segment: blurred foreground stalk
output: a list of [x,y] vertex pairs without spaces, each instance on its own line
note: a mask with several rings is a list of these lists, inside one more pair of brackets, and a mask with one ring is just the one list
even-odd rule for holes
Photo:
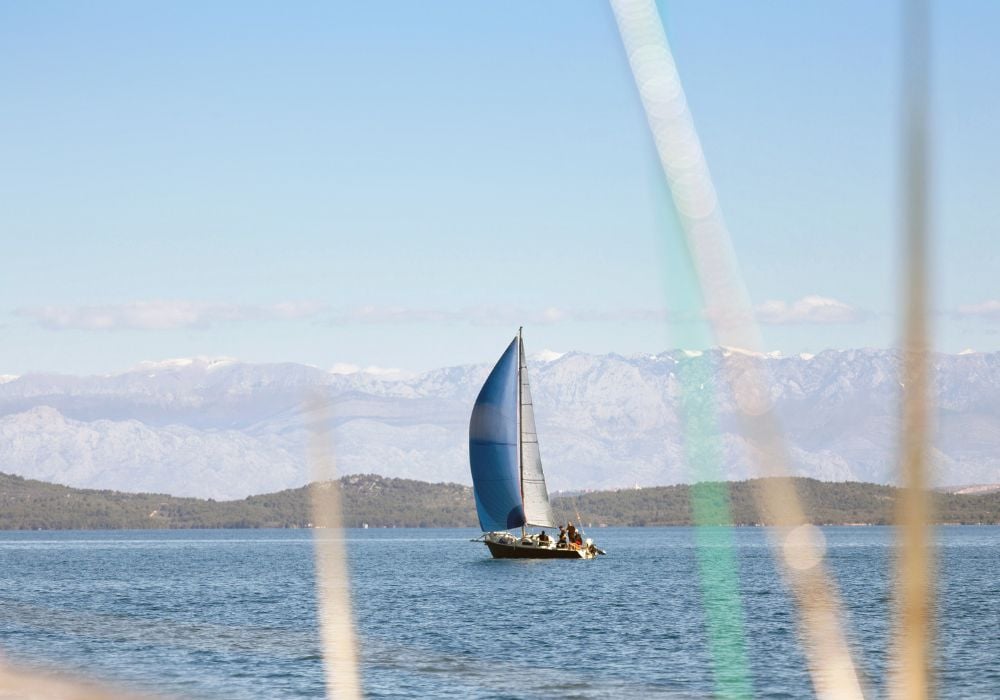
[[312,474],[310,493],[316,565],[317,598],[322,650],[328,698],[361,698],[361,689],[357,665],[357,647],[353,619],[345,537],[342,523],[340,490],[336,474],[330,430],[331,420],[329,404],[324,397],[312,397],[307,404],[307,417],[310,437],[309,452]]
[[[685,241],[704,304],[704,313],[719,345],[748,350],[727,353],[721,369],[737,405],[742,430],[758,476],[773,476],[762,484],[760,509],[764,515],[776,556],[796,599],[807,660],[816,694],[821,698],[863,698],[862,688],[843,626],[839,597],[824,567],[825,543],[818,528],[809,525],[789,475],[787,448],[772,406],[769,378],[756,352],[762,344],[709,171],[654,0],[610,0]],[[721,566],[702,566],[703,589],[715,598],[706,602],[709,625],[715,624],[716,608],[726,609],[725,599],[734,588],[726,579],[736,573],[733,557]],[[721,623],[710,633],[716,664],[734,662],[736,657],[717,647],[714,635],[727,633]],[[710,512],[712,497],[699,504],[697,491],[693,510]],[[717,668],[716,687],[721,690],[726,676],[732,677],[736,669],[727,669],[721,678]],[[702,382],[695,391],[704,394],[714,392],[714,383]],[[728,649],[742,648],[743,640],[729,640]],[[743,632],[731,625],[729,634]]]
[[906,5],[904,21],[903,90],[903,244],[905,263],[903,300],[905,313],[902,348],[902,431],[900,449],[900,477],[903,487],[897,504],[898,552],[896,579],[896,622],[891,683],[891,696],[908,700],[932,697],[933,683],[931,671],[933,583],[934,573],[930,525],[931,517],[928,470],[928,436],[931,429],[929,401],[929,337],[927,315],[928,281],[927,260],[928,238],[928,58],[929,22],[927,0],[910,0]]

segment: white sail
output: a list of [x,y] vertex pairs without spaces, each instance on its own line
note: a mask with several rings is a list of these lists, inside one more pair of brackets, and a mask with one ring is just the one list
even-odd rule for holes
[[523,344],[520,343],[520,443],[522,495],[525,518],[528,524],[543,527],[557,527],[548,496],[541,461]]

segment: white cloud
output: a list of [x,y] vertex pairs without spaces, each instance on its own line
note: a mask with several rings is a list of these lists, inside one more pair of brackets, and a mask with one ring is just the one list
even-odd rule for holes
[[334,313],[333,319],[336,324],[348,324],[352,323],[367,324],[387,324],[410,323],[443,322],[453,320],[454,312],[414,308],[402,306],[383,306],[368,305]]
[[596,322],[632,322],[680,320],[691,320],[691,315],[672,315],[664,309],[646,308],[622,308],[570,309],[553,306],[534,308],[482,305],[453,310],[434,309],[400,306],[378,306],[370,305],[347,309],[343,309],[331,315],[331,320],[335,325],[376,324],[386,325],[403,324],[437,323],[450,324],[463,323],[486,326],[527,326],[550,325],[571,322],[591,323]]
[[755,307],[757,321],[763,324],[778,325],[811,324],[832,324],[855,323],[864,319],[865,314],[858,308],[838,300],[822,296],[810,295],[790,303],[771,299]]
[[289,302],[281,302],[273,304],[254,307],[243,307],[249,309],[257,309],[265,316],[277,319],[297,319],[311,317],[320,313],[326,309],[327,305],[321,302],[315,301],[293,301]]
[[16,310],[17,315],[34,320],[44,327],[57,330],[73,329],[84,330],[165,330],[187,328],[202,328],[228,322],[299,319],[314,316],[324,309],[324,305],[317,302],[286,302],[264,305],[253,305],[188,301],[157,300],[104,305],[30,307]]
[[[747,309],[674,313],[663,308],[645,307],[571,309],[553,306],[534,308],[480,305],[451,310],[391,305],[368,305],[333,311],[326,304],[315,301],[288,301],[270,304],[243,304],[172,300],[155,300],[103,305],[56,305],[20,308],[14,314],[29,319],[46,328],[57,330],[164,330],[209,327],[226,323],[302,319],[324,316],[336,325],[376,324],[381,325],[414,324],[467,324],[487,326],[535,326],[567,323],[638,322],[680,323],[732,317],[744,319]],[[770,299],[752,309],[757,323],[770,325],[843,324],[858,323],[870,317],[869,312],[837,299],[815,295],[809,295],[791,302]],[[955,318],[975,318],[1000,322],[1000,300],[991,300],[960,306],[949,314]]]
[[980,318],[989,320],[1000,321],[1000,300],[987,300],[980,303],[967,305],[962,305],[957,308],[956,315],[962,318]]
[[551,324],[574,319],[574,314],[558,307],[549,307],[533,310],[496,306],[478,306],[455,310],[430,309],[399,306],[375,306],[369,305],[341,311],[332,315],[332,321],[338,325],[361,324],[458,323],[469,323],[475,325],[540,325]]
[[[552,306],[531,309],[514,307],[481,305],[452,310],[387,305],[383,306],[368,305],[332,313],[331,321],[336,325],[373,324],[383,325],[436,323],[441,324],[465,323],[474,325],[499,326],[535,326],[575,322],[580,323],[625,322],[678,323],[729,318],[751,320],[749,309],[729,309],[699,312],[693,311],[674,313],[664,308],[645,307],[570,309]],[[865,319],[866,313],[855,307],[835,299],[812,295],[792,302],[768,301],[755,308],[752,313],[758,322],[766,324],[821,324],[854,323]]]

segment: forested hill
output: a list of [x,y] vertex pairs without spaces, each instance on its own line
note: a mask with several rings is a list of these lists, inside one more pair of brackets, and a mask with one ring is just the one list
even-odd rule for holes
[[[284,528],[309,527],[311,522],[308,486],[229,501],[176,497],[160,494],[136,494],[113,491],[77,489],[0,473],[0,529],[139,529],[162,528]],[[369,475],[357,475],[340,478],[345,525],[352,527],[369,526],[426,527],[460,527],[475,525],[475,515],[471,488],[455,484],[439,484]]]
[[[217,501],[161,495],[77,489],[0,473],[0,529],[109,529],[310,527],[308,488],[304,487],[232,501]],[[354,475],[340,478],[345,525],[379,527],[476,527],[472,489],[456,484],[439,484],[369,475]],[[685,485],[596,492],[552,498],[557,517],[597,525],[684,525],[692,523],[690,504],[692,487],[710,503],[721,504],[719,497],[727,491],[719,483],[690,487]],[[892,520],[897,488],[857,482],[831,483],[797,477],[796,485],[812,521],[818,524],[864,523],[885,525]],[[943,523],[1000,524],[1000,490],[968,494],[934,493],[938,521]],[[753,495],[761,480],[728,483],[732,523],[751,526],[761,521]]]

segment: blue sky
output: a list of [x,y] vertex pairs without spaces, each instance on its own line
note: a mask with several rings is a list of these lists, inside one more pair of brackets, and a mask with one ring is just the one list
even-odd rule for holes
[[[11,2],[0,5],[0,224],[3,264],[0,280],[0,375],[35,371],[108,372],[148,359],[224,354],[244,359],[420,369],[494,359],[521,322],[530,348],[629,353],[673,348],[684,334],[661,317],[677,304],[677,263],[664,186],[610,8],[601,1],[542,3],[131,3]],[[751,298],[759,306],[765,346],[789,353],[893,344],[898,334],[897,285],[900,8],[896,3],[714,2],[689,0],[659,4]],[[1000,4],[970,1],[933,4],[934,289],[936,346],[946,351],[1000,349],[1000,245],[997,241],[1000,63],[993,30],[1000,22]]]

